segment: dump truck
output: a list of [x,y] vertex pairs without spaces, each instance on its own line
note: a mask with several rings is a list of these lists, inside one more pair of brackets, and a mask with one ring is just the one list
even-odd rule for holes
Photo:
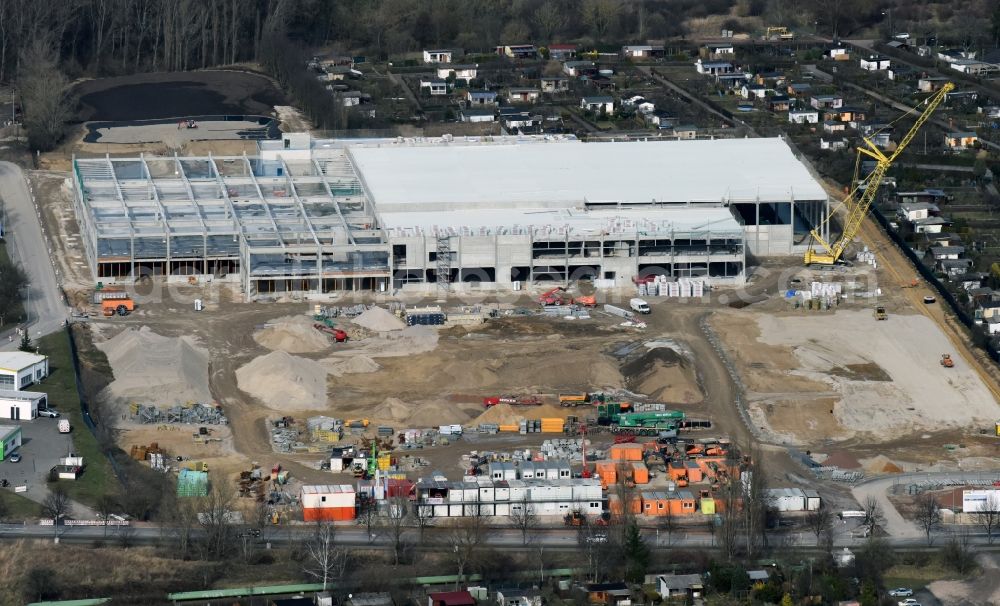
[[586,393],[580,393],[576,394],[559,394],[559,401],[560,405],[566,407],[583,405],[590,402],[590,394]]
[[942,354],[940,361],[941,366],[948,368],[954,368],[954,362],[950,355],[951,354]]
[[874,316],[876,320],[887,320],[887,315],[886,310],[884,306],[876,306],[874,312]]

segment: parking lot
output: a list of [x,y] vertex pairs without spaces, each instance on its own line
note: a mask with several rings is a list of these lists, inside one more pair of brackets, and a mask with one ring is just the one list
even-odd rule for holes
[[[60,458],[68,455],[72,449],[70,434],[59,434],[57,426],[59,419],[41,417],[28,421],[0,421],[0,425],[20,424],[22,431],[22,446],[15,451],[23,457],[20,462],[14,463],[9,460],[0,461],[0,479],[5,479],[11,484],[6,490],[12,490],[20,486],[27,486],[27,492],[21,493],[34,501],[41,502],[48,493],[46,482],[49,470],[58,463]],[[75,432],[81,428],[72,428]]]

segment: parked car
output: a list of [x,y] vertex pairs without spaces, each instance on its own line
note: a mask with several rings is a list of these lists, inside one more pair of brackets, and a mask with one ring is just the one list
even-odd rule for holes
[[15,452],[9,456],[9,461],[12,463],[17,463],[21,461],[21,456],[19,453]]
[[39,409],[38,412],[39,417],[57,418],[61,415],[57,410],[48,408],[46,409]]
[[601,534],[597,534],[586,537],[586,543],[607,543],[608,539],[607,535]]
[[923,299],[924,304],[932,304],[936,302],[936,298],[933,296],[924,296]]
[[908,598],[898,602],[898,606],[921,606],[919,602],[912,598]]
[[888,595],[891,597],[909,597],[913,596],[913,590],[909,588],[896,588],[888,591]]

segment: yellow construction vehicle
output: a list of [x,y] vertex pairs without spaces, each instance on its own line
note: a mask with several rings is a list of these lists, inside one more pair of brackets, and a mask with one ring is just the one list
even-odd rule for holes
[[[838,211],[839,207],[834,209],[811,233],[812,239],[803,259],[806,265],[832,266],[838,263],[847,247],[857,235],[890,166],[908,145],[922,126],[955,87],[953,83],[947,82],[934,94],[925,101],[926,107],[892,153],[887,156],[875,145],[869,137],[863,137],[864,146],[858,146],[854,182],[858,184],[841,203],[847,208],[847,216],[842,233],[836,241],[829,242],[821,235],[824,227]],[[862,181],[857,178],[863,156],[876,160],[875,169]],[[860,189],[864,190],[855,202],[854,197]]]
[[880,305],[881,306],[876,306],[874,312],[874,316],[876,320],[887,320],[888,316],[885,307]]
[[794,35],[786,26],[769,26],[766,30],[765,40],[794,40]]

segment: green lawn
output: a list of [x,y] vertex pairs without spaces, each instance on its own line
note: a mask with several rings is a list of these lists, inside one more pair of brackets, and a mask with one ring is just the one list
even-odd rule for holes
[[32,390],[44,392],[49,395],[49,401],[72,425],[72,437],[75,453],[83,457],[86,469],[77,481],[65,481],[60,483],[71,497],[84,504],[93,506],[99,497],[107,492],[113,492],[116,480],[111,467],[96,438],[84,423],[71,355],[69,336],[61,331],[41,338],[36,344],[40,353],[49,356],[50,374],[42,383],[32,386]]
[[31,520],[39,518],[41,513],[41,508],[39,504],[9,490],[0,490],[0,499],[3,515],[0,515],[0,519],[7,521],[14,521]]
[[[23,318],[24,313],[22,304],[20,302],[0,311],[0,316],[2,316],[3,324],[0,328],[1,331],[13,324],[19,323]],[[0,243],[0,266],[6,266],[12,264],[7,251],[5,243]]]

